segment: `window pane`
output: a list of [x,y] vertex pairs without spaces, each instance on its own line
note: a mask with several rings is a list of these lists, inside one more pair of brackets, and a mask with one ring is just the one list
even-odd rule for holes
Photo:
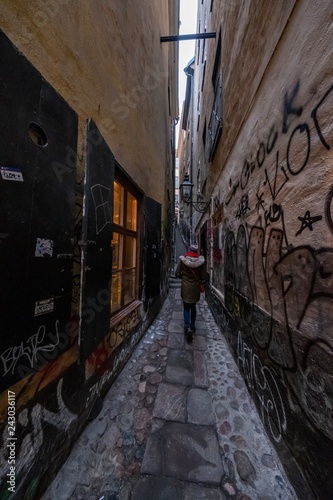
[[116,311],[121,308],[121,304],[122,282],[122,272],[120,271],[118,272],[113,272],[112,275],[112,280],[111,301],[111,311],[112,313]]
[[126,236],[125,239],[125,259],[124,268],[127,269],[132,268],[136,266],[136,239],[132,237]]
[[115,223],[122,226],[124,225],[124,193],[124,189],[121,185],[116,182],[114,182],[114,201],[113,222]]
[[127,195],[127,206],[126,223],[126,227],[131,230],[136,231],[137,227],[137,201],[134,197],[133,195],[128,192]]
[[111,242],[112,252],[112,273],[111,314],[117,313],[136,298],[137,288],[137,238],[132,236],[133,232],[137,232],[137,222],[138,200],[124,187],[116,181],[114,183],[114,194],[113,233]]
[[133,269],[125,271],[124,294],[124,300],[125,304],[126,304],[131,301],[135,298],[135,290],[136,286],[135,279],[135,269]]
[[213,107],[209,123],[208,129],[210,141],[209,150],[209,160],[210,162],[213,158],[215,151],[220,135],[222,128],[222,79],[221,74],[219,74],[216,85],[215,89],[215,93]]
[[122,268],[123,244],[123,236],[118,233],[114,232],[113,235],[111,243],[112,249],[112,269],[114,270],[118,270]]

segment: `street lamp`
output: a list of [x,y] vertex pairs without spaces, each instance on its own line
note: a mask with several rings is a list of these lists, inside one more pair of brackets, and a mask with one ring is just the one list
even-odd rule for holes
[[190,182],[189,178],[189,174],[185,174],[183,182],[180,186],[180,191],[183,202],[191,206],[197,211],[201,213],[205,213],[208,208],[210,204],[210,200],[207,201],[201,200],[195,202],[191,201],[193,184]]

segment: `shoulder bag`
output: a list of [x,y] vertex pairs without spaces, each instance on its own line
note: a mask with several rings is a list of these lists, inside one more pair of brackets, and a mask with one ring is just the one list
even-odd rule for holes
[[190,269],[192,273],[195,277],[199,284],[199,289],[200,293],[206,292],[205,291],[205,287],[201,281],[198,277],[193,269]]

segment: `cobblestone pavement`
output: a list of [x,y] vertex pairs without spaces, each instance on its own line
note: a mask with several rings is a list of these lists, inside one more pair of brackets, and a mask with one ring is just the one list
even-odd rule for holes
[[297,499],[265,431],[227,344],[203,298],[198,304],[197,330],[192,344],[187,344],[183,335],[182,305],[179,288],[171,288],[167,299],[160,313],[136,348],[131,358],[104,399],[103,409],[95,420],[88,424],[72,451],[68,459],[45,494],[42,500],[218,500],[231,499],[286,500]]

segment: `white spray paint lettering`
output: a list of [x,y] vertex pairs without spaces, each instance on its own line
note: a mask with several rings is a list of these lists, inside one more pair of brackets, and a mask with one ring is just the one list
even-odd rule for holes
[[286,431],[287,425],[285,410],[282,398],[273,373],[267,366],[263,366],[259,357],[253,353],[251,348],[244,342],[239,332],[238,336],[237,349],[238,363],[249,385],[250,389],[254,391],[260,402],[260,408],[262,421],[268,424],[271,434],[275,442],[279,442]]
[[33,368],[37,361],[37,357],[40,352],[52,352],[58,345],[60,340],[58,328],[59,321],[56,319],[55,326],[55,343],[53,343],[42,345],[46,335],[46,329],[45,325],[40,326],[36,334],[32,336],[27,340],[25,346],[23,341],[17,346],[11,347],[6,350],[0,355],[0,359],[2,363],[3,371],[3,376],[5,376],[9,373],[13,374],[19,359],[22,363],[22,358],[26,358],[28,367]]

